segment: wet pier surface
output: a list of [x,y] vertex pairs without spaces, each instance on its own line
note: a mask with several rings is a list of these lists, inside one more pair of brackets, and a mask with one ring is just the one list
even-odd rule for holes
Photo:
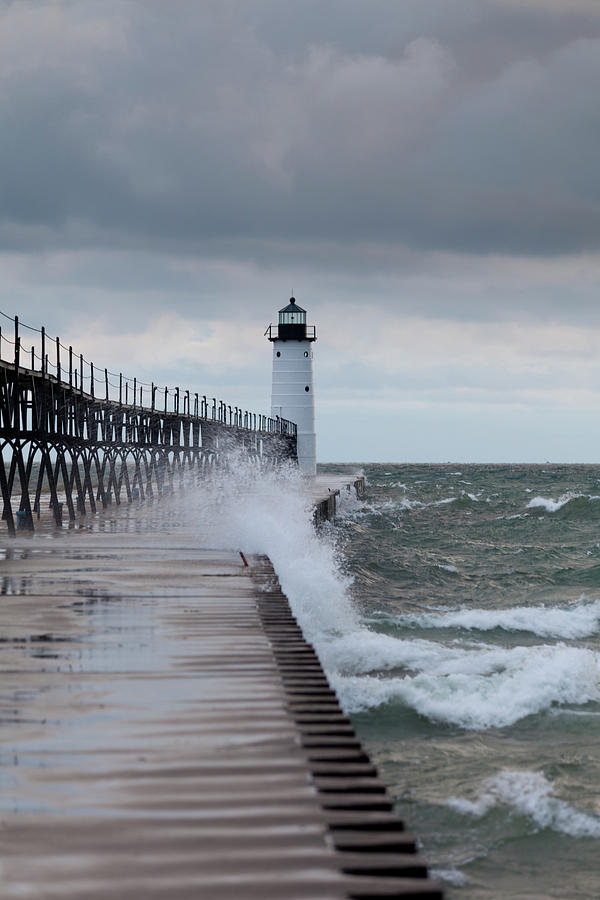
[[87,533],[4,541],[0,610],[0,898],[125,898],[307,898],[442,897],[428,877],[413,840],[394,816],[387,795],[328,684],[312,648],[304,640],[268,561],[229,551],[199,549],[193,535],[182,533]]

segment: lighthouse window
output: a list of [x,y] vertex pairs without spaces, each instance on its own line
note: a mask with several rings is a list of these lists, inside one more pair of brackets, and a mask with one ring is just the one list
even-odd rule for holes
[[308,392],[310,391],[310,387],[309,386],[305,386],[305,391]]
[[276,354],[277,357],[280,357],[281,355],[280,351],[277,351]]
[[290,324],[306,324],[306,312],[304,311],[296,310],[292,312],[280,311],[279,314],[279,324],[287,325]]
[[308,351],[305,351],[304,353],[304,357],[307,358],[308,358],[309,354]]

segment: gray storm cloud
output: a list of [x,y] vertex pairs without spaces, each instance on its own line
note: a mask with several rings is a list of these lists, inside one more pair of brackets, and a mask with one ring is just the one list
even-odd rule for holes
[[78,2],[4,3],[0,6],[0,236],[4,246],[24,250],[49,240],[59,245],[156,246],[167,252],[188,252],[206,242],[327,240],[337,244],[370,241],[465,253],[559,254],[597,249],[600,233],[600,185],[596,174],[600,127],[597,98],[600,81],[600,18],[588,3],[572,4],[568,15],[553,3],[472,2],[426,3],[277,3],[255,0],[243,3]]
[[317,377],[320,458],[379,459],[594,459],[600,441],[598,356],[600,345],[600,203],[597,164],[600,124],[600,3],[596,0],[194,0],[0,0],[0,309],[34,326],[42,323],[97,363],[135,376],[225,397],[248,408],[266,407],[269,390],[269,347],[261,334],[293,289],[319,328]]

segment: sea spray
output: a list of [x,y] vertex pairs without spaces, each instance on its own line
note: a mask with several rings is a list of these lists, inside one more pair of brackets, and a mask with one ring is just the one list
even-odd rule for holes
[[349,578],[342,574],[335,537],[332,531],[323,530],[316,532],[313,523],[314,507],[304,479],[293,465],[273,469],[264,469],[241,457],[235,457],[227,469],[215,471],[203,484],[200,493],[191,495],[199,538],[205,545],[238,549],[248,554],[264,554],[269,557],[307,639],[314,643],[318,651],[326,645],[329,636],[345,633],[357,627],[357,619],[348,596]]

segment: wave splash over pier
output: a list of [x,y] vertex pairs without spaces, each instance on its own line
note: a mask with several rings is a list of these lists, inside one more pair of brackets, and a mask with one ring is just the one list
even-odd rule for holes
[[[365,468],[369,486],[365,501],[343,497],[336,526],[313,531],[311,507],[300,478],[291,470],[253,478],[250,472],[215,482],[210,503],[197,518],[219,522],[219,539],[270,556],[293,608],[362,739],[397,799],[401,813],[420,835],[436,875],[446,881],[449,898],[506,897],[533,882],[541,895],[564,897],[565,873],[584,899],[595,897],[593,857],[599,833],[600,811],[589,786],[597,783],[600,711],[600,585],[596,529],[599,468],[374,466]],[[541,504],[539,497],[560,499]]]
[[[426,718],[478,731],[511,724],[560,703],[577,704],[600,700],[600,660],[594,649],[568,646],[562,642],[506,647],[476,639],[480,633],[502,630],[510,634],[525,631],[540,637],[575,638],[597,634],[600,625],[598,601],[581,600],[568,606],[423,611],[397,614],[360,614],[352,598],[352,578],[347,572],[343,543],[353,539],[331,527],[315,531],[312,522],[312,505],[303,479],[293,466],[264,472],[257,478],[255,468],[239,459],[229,472],[215,472],[194,513],[202,540],[269,556],[307,638],[314,644],[347,712],[357,713],[398,701]],[[350,497],[342,502],[341,519],[360,521],[362,504]],[[454,567],[445,567],[450,578]],[[448,641],[443,633],[452,630]]]
[[359,629],[359,619],[349,595],[351,579],[343,573],[341,550],[334,528],[315,530],[313,523],[313,503],[306,481],[292,464],[257,473],[256,467],[242,458],[234,458],[230,469],[214,472],[199,496],[194,494],[186,499],[187,508],[203,544],[234,548],[244,552],[269,556],[306,637],[324,657],[323,662],[327,663],[327,648],[332,639]]

